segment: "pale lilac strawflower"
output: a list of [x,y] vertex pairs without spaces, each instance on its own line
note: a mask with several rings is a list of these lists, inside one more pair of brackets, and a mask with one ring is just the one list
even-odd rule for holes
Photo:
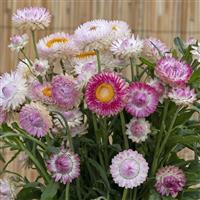
[[136,38],[133,34],[131,37],[127,37],[121,38],[113,42],[110,48],[110,51],[115,55],[121,58],[125,58],[136,57],[142,52],[143,46],[143,40],[139,39],[138,35]]
[[35,60],[32,66],[34,74],[35,73],[38,77],[38,75],[43,76],[44,76],[50,67],[49,63],[48,65],[48,60],[39,59],[35,59]]
[[181,190],[182,191],[186,183],[186,178],[184,173],[182,170],[175,166],[165,166],[167,167],[160,168],[157,173],[156,176],[156,182],[155,187],[158,193],[159,193],[163,196],[171,196],[175,198],[178,194]]
[[119,185],[119,187],[123,187],[132,189],[142,184],[146,180],[148,173],[149,168],[147,163],[143,156],[136,151],[129,149],[130,150],[125,150],[116,155],[112,160],[112,164],[110,166],[110,171],[113,179],[115,183]]
[[199,63],[200,61],[200,43],[199,41],[197,45],[193,45],[192,48],[191,52],[194,58],[198,60]]
[[10,42],[11,42],[8,46],[12,51],[16,51],[18,52],[23,49],[28,42],[29,37],[28,36],[27,34],[22,34],[24,35],[15,35],[10,38]]
[[72,180],[80,176],[80,160],[78,155],[70,151],[61,150],[58,154],[53,154],[47,162],[47,167],[48,169],[51,173],[56,182],[60,182],[64,184],[67,184],[72,182]]
[[14,15],[13,13],[12,20],[13,22],[16,27],[20,28],[24,28],[33,30],[38,29],[43,29],[49,26],[49,25],[51,21],[51,16],[49,12],[46,8],[40,7],[30,7],[28,8],[18,9]]
[[129,139],[130,139],[134,142],[139,143],[145,141],[147,139],[148,135],[151,131],[150,129],[150,125],[148,121],[147,121],[143,118],[138,119],[136,118],[132,118],[130,122],[125,126],[127,127],[126,134],[128,135]]
[[127,102],[125,107],[126,111],[132,115],[132,116],[141,118],[146,117],[153,113],[156,109],[158,104],[159,98],[159,97],[155,89],[145,83],[138,82],[134,82],[129,85],[129,86],[127,98]]
[[173,87],[183,86],[187,83],[190,78],[192,73],[192,69],[191,66],[175,58],[171,57],[167,57],[159,60],[155,68],[155,74],[164,82],[168,84]]
[[5,122],[6,122],[7,117],[7,113],[1,106],[0,108],[0,124],[4,123]]
[[72,108],[77,106],[79,103],[81,99],[81,94],[75,81],[73,78],[67,75],[56,75],[58,76],[54,76],[54,77],[51,84],[52,86],[52,97],[54,101],[55,101],[57,105],[66,109],[72,109]]
[[31,104],[26,104],[21,110],[19,115],[19,119],[20,125],[27,133],[31,135],[39,138],[45,136],[49,131],[52,126],[52,120],[49,113],[46,108],[42,105],[38,104],[32,102]]
[[88,129],[87,131],[88,127],[88,125],[84,123],[82,124],[81,125],[70,128],[70,133],[72,136],[73,137],[78,136],[76,135],[80,136],[84,135],[88,133]]
[[127,88],[125,81],[117,74],[113,72],[103,72],[101,73],[93,76],[89,81],[86,87],[85,96],[86,103],[89,109],[97,114],[101,116],[110,116],[115,115],[122,111],[125,105],[126,100]]
[[33,78],[34,78],[33,73],[31,69],[31,66],[28,60],[26,59],[24,59],[17,64],[15,72],[20,75],[26,80],[28,81],[26,82],[31,82]]
[[14,188],[10,182],[8,180],[4,179],[0,179],[0,199],[3,200],[14,200],[15,198]]
[[10,74],[6,73],[1,76],[0,77],[0,107],[3,107],[3,109],[8,110],[14,110],[25,102],[27,93],[27,84],[25,79],[23,78],[21,74],[17,73],[12,73]]
[[169,98],[173,101],[178,105],[190,105],[197,99],[194,89],[190,89],[189,87],[182,87],[180,88],[172,88],[171,91],[170,90],[168,94]]

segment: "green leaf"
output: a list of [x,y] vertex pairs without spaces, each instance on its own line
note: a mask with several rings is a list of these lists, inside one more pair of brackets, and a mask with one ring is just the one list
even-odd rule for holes
[[1,153],[0,154],[0,161],[1,161],[5,163],[5,160]]
[[190,84],[194,82],[199,79],[200,79],[200,68],[199,68],[194,72],[193,73],[189,81],[189,85]]
[[51,200],[54,196],[55,198],[55,196],[57,193],[59,186],[59,184],[57,183],[52,182],[48,185],[47,186],[42,194],[41,199],[42,200]]
[[182,124],[183,124],[188,121],[191,117],[193,115],[194,111],[188,111],[180,114],[179,115],[176,120],[175,126]]
[[190,188],[186,190],[182,193],[181,200],[196,200],[200,199],[200,188],[194,188],[196,189]]
[[179,51],[183,54],[184,54],[185,50],[184,51],[184,46],[183,41],[179,38],[181,37],[176,37],[174,40],[174,42]]
[[147,200],[161,200],[161,198],[159,194],[154,190],[151,190],[150,193],[149,199]]
[[31,200],[40,199],[41,194],[41,190],[38,188],[31,187],[27,188],[23,188],[17,195],[17,196],[16,200]]
[[144,64],[148,66],[151,70],[154,69],[155,65],[155,63],[152,63],[146,59],[142,57],[140,57],[140,61]]

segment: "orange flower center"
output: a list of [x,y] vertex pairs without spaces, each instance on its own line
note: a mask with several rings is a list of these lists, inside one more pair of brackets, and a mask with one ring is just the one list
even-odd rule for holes
[[43,94],[44,95],[48,97],[51,97],[52,95],[52,91],[51,87],[46,86],[48,87],[43,88],[42,92]]
[[96,95],[96,97],[100,102],[107,103],[113,99],[115,95],[115,93],[114,89],[112,85],[108,83],[103,83],[97,87],[95,95]]
[[89,30],[92,30],[90,31],[95,30],[98,28],[96,26],[92,26],[92,28],[91,26]]
[[54,38],[50,40],[46,43],[46,45],[49,49],[50,48],[56,43],[65,43],[69,41],[67,38]]
[[94,51],[86,51],[88,52],[83,52],[77,55],[76,54],[76,58],[83,59],[91,56],[95,56],[96,54],[96,52]]

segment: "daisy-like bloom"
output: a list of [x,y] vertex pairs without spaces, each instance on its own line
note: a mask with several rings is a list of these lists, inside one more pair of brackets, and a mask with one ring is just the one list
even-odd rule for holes
[[121,187],[129,188],[131,189],[140,185],[146,180],[148,173],[149,168],[147,163],[143,156],[136,151],[129,149],[130,150],[125,150],[116,155],[112,160],[112,163],[110,167],[110,171],[114,181],[117,184]]
[[161,40],[154,38],[149,38],[144,40],[144,45],[143,52],[144,56],[145,56],[154,61],[155,61],[159,60],[162,56],[169,55],[170,50]]
[[75,43],[73,37],[70,35],[66,33],[62,32],[58,32],[47,36],[39,40],[38,44],[37,42],[37,47],[39,55],[43,58],[46,59],[63,58],[74,55],[79,52],[78,44]]
[[48,169],[51,173],[56,182],[60,182],[64,184],[67,184],[72,182],[72,180],[80,176],[80,160],[78,155],[70,151],[61,150],[58,154],[53,154],[47,162],[47,165]]
[[52,86],[52,97],[54,101],[55,101],[57,105],[62,107],[68,110],[69,109],[71,109],[79,104],[81,98],[81,94],[75,81],[73,78],[67,75],[56,75],[58,76],[54,76],[54,77],[51,84]]
[[15,198],[15,196],[14,189],[12,185],[9,181],[5,179],[1,179],[0,182],[0,199],[3,200],[14,200]]
[[172,88],[170,92],[169,91],[168,95],[172,100],[173,101],[178,105],[190,105],[197,99],[196,96],[194,89],[190,89],[189,87],[183,87],[179,88]]
[[49,12],[46,8],[40,7],[30,7],[28,8],[18,9],[14,15],[12,16],[12,20],[15,26],[19,28],[25,28],[33,30],[38,29],[43,29],[49,26],[49,25],[51,21],[51,16]]
[[28,42],[29,37],[28,36],[27,34],[22,34],[24,35],[15,35],[10,38],[10,42],[11,42],[8,47],[13,51],[17,51],[18,52],[23,49]]
[[145,141],[147,139],[148,135],[151,131],[150,130],[150,125],[148,121],[147,121],[143,118],[138,119],[136,118],[132,118],[132,119],[126,127],[127,127],[126,135],[127,134],[129,138],[130,139],[134,142],[139,143]]
[[4,123],[6,120],[7,116],[7,112],[5,110],[4,111],[2,107],[0,107],[0,124]]
[[188,47],[190,45],[195,45],[197,41],[194,37],[189,37],[185,43],[185,46]]
[[0,106],[1,106],[6,110],[16,109],[16,108],[24,103],[26,99],[27,91],[27,87],[26,80],[18,73],[10,73],[12,74],[4,73],[0,78]]
[[159,60],[155,68],[155,74],[164,82],[168,84],[173,87],[182,86],[184,86],[190,78],[192,73],[192,69],[191,66],[175,58],[171,57],[167,57]]
[[27,104],[22,108],[20,112],[19,117],[20,126],[29,134],[39,138],[45,136],[48,132],[49,130],[52,126],[52,120],[50,116],[48,111],[47,111],[46,107],[42,106],[43,105],[37,104],[32,102],[31,104]]
[[41,75],[41,76],[45,75],[50,66],[49,67],[48,60],[39,59],[35,59],[35,60],[32,67],[35,74],[37,75]]
[[158,104],[159,98],[159,97],[155,89],[145,83],[138,82],[134,82],[129,85],[129,86],[127,98],[127,102],[125,107],[126,111],[135,117],[137,117],[141,118],[146,117],[153,113],[156,109]]
[[197,45],[193,45],[192,48],[191,52],[194,58],[195,58],[199,61],[197,62],[200,62],[200,43],[199,41]]
[[43,83],[41,83],[37,80],[35,80],[30,86],[30,93],[31,99],[36,101],[40,101],[46,104],[53,104],[55,103],[52,97],[52,87],[50,83],[46,82],[42,84]]
[[70,133],[72,136],[73,137],[77,136],[77,135],[81,136],[87,134],[88,132],[87,128],[88,130],[88,126],[85,124],[81,124],[81,125],[73,127],[70,128]]
[[133,34],[131,37],[127,37],[121,38],[113,42],[110,48],[110,49],[113,54],[122,58],[129,57],[133,57],[137,56],[142,52],[143,46],[143,40],[139,39],[138,35],[136,38]]
[[106,49],[108,45],[107,43],[107,39],[109,36],[110,31],[111,33],[111,25],[110,27],[108,21],[101,19],[97,20],[89,21],[79,26],[75,31],[74,35],[78,43],[81,45],[84,50],[93,50],[95,49],[102,50]]
[[32,75],[31,67],[27,59],[24,59],[18,63],[16,67],[16,73],[20,74],[24,78],[27,80],[31,78],[33,74]]
[[102,73],[94,75],[89,81],[86,87],[85,96],[86,102],[89,109],[97,114],[101,116],[108,116],[115,115],[120,112],[124,108],[126,99],[127,89],[125,81],[119,76],[116,73],[112,72],[102,72]]
[[157,174],[156,175],[156,182],[155,187],[158,193],[159,193],[163,196],[167,196],[171,195],[172,197],[176,197],[178,194],[178,192],[182,191],[186,183],[186,178],[184,173],[182,170],[175,166],[167,166],[158,170]]

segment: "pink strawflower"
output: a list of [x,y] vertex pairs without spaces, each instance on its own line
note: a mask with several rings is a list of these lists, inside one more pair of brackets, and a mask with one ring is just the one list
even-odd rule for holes
[[179,88],[172,88],[170,92],[169,91],[168,95],[172,100],[173,101],[178,105],[190,105],[197,99],[196,96],[194,89],[190,89],[189,87],[183,87]]
[[194,37],[190,37],[186,40],[185,45],[187,47],[190,45],[195,45],[197,43],[197,39],[194,38]]
[[158,170],[157,174],[156,175],[156,182],[155,187],[158,193],[159,193],[163,196],[167,196],[171,195],[172,197],[176,197],[178,194],[178,192],[182,191],[186,183],[186,178],[184,173],[182,170],[175,166],[167,166]]
[[48,60],[39,59],[35,59],[35,60],[32,66],[33,70],[36,76],[37,75],[44,76],[50,67],[49,63],[48,65]]
[[47,162],[47,165],[48,169],[51,173],[56,182],[60,182],[64,184],[67,184],[72,182],[72,180],[80,176],[80,160],[78,155],[70,151],[61,150],[60,153],[56,154],[53,154]]
[[101,73],[93,76],[89,81],[86,87],[85,96],[86,102],[89,109],[99,115],[104,116],[108,116],[115,115],[120,112],[124,108],[127,91],[127,89],[125,81],[119,76],[116,73],[112,72],[103,72]]
[[130,150],[125,150],[116,155],[112,160],[112,163],[110,167],[110,171],[113,179],[115,183],[119,185],[119,187],[123,187],[131,189],[140,185],[146,180],[148,173],[149,168],[147,163],[143,156],[136,151],[129,149]]
[[125,126],[127,127],[126,134],[128,135],[129,139],[130,139],[134,142],[139,143],[145,141],[147,139],[148,135],[151,131],[150,129],[150,125],[149,122],[142,118],[138,119],[136,118],[132,118],[130,122]]
[[49,25],[51,21],[51,16],[49,12],[46,8],[38,7],[30,7],[28,8],[18,9],[14,15],[12,16],[12,20],[15,26],[19,28],[25,28],[33,30],[38,29],[43,29],[49,26]]
[[6,122],[7,117],[7,113],[0,105],[0,124],[4,123],[5,122]]
[[27,34],[22,34],[24,35],[15,35],[10,38],[10,42],[11,42],[8,47],[13,51],[17,50],[16,51],[18,52],[23,49],[28,42],[28,40],[29,38]]
[[144,83],[138,82],[134,82],[129,85],[129,86],[127,98],[127,103],[125,108],[127,112],[136,117],[140,117],[141,118],[146,117],[153,113],[156,109],[158,104],[159,98],[159,97],[155,89],[152,87]]
[[192,67],[187,64],[175,58],[171,57],[167,57],[165,58],[161,58],[163,59],[159,60],[155,68],[155,74],[164,82],[168,84],[173,87],[181,86],[185,85],[190,78],[192,73]]
[[37,104],[32,102],[31,104],[27,104],[22,108],[20,112],[19,117],[20,126],[29,134],[39,138],[45,136],[48,132],[49,130],[52,126],[51,118],[48,111],[47,112],[46,107],[42,106],[43,105]]
[[15,191],[13,186],[10,181],[9,181],[5,179],[0,179],[0,199],[3,200],[14,200],[15,198]]
[[57,75],[56,77],[55,75],[52,81],[52,97],[58,106],[64,107],[66,109],[71,109],[79,104],[81,97],[81,95],[77,85],[74,79],[71,77],[67,75]]

